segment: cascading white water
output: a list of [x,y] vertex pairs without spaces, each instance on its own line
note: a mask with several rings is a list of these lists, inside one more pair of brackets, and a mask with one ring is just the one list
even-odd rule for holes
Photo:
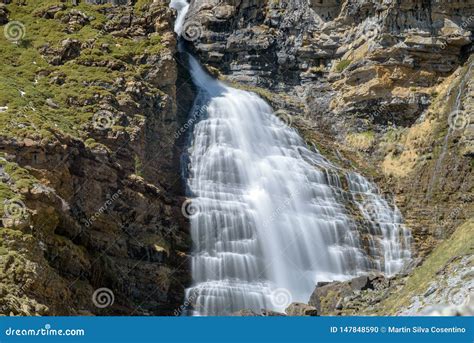
[[178,36],[180,36],[182,32],[182,30],[185,20],[186,15],[189,9],[189,3],[185,0],[171,0],[170,5],[170,7],[175,9],[178,13],[175,23],[174,29]]
[[[409,232],[403,226],[399,215],[377,192],[377,188],[360,175],[353,173],[346,173],[328,161],[316,151],[311,151],[296,131],[288,127],[274,115],[270,106],[255,94],[231,88],[209,76],[194,57],[189,56],[190,71],[198,92],[191,116],[200,117],[193,130],[187,165],[188,173],[187,186],[193,205],[198,211],[190,218],[193,243],[192,262],[193,285],[187,292],[187,301],[193,304],[193,315],[226,315],[246,308],[258,312],[265,308],[283,312],[289,301],[307,302],[318,281],[342,280],[374,270],[392,274],[397,272],[410,256]],[[357,224],[350,214],[351,210],[360,213],[365,225]],[[181,19],[187,14],[180,12]]]

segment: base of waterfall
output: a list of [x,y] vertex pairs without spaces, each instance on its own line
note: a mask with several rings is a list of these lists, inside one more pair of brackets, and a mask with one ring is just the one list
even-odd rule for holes
[[[308,303],[295,302],[288,305],[284,312],[280,312],[264,309],[258,312],[247,309],[235,312],[231,316],[257,316],[262,317],[285,316],[293,317],[312,316],[341,316],[370,315],[377,314],[377,309],[383,301],[406,285],[408,274],[404,273],[391,277],[386,277],[380,273],[357,277],[347,281],[323,282],[318,283]],[[453,300],[453,292],[458,292],[458,296],[463,294],[463,289],[449,288],[445,291],[436,289],[436,285],[432,285],[423,295],[424,299],[433,303],[420,310],[421,301],[415,297],[413,303],[407,308],[398,308],[398,315],[460,316],[474,316],[473,300],[467,297],[463,300],[459,297],[459,301]],[[436,296],[435,293],[444,293],[452,297],[447,299],[440,299],[440,295]],[[463,264],[467,267],[467,261]],[[387,313],[380,313],[381,316]]]
[[343,315],[348,312],[357,310],[357,303],[376,303],[381,302],[391,288],[399,283],[400,276],[388,278],[381,274],[369,274],[371,275],[361,276],[345,281],[323,282],[318,283],[307,304],[298,302],[288,304],[284,312],[280,312],[264,309],[259,312],[248,310],[242,310],[234,313],[233,315],[240,316],[314,316]]

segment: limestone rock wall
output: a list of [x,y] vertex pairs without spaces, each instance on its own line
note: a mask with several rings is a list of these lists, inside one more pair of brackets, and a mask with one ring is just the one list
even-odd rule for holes
[[[17,98],[1,91],[0,98],[3,107],[0,140],[1,212],[0,239],[0,315],[172,315],[181,304],[190,277],[187,258],[190,242],[187,230],[187,219],[180,213],[184,195],[179,169],[179,154],[175,134],[180,126],[176,94],[178,69],[174,56],[176,52],[176,40],[173,30],[174,15],[165,2],[150,2],[137,6],[94,6],[81,2],[78,7],[58,2],[52,2],[32,10],[12,4],[7,5],[10,17],[23,22],[30,43],[13,44],[6,42],[0,55],[16,54],[19,49],[25,49],[38,66],[31,71],[24,69],[22,78],[14,79],[12,71],[10,82],[29,87],[28,79],[37,80],[35,88],[25,89],[24,105],[12,102]],[[108,288],[113,294],[114,301],[101,306],[100,299],[93,294],[100,288]],[[53,34],[42,39],[39,30],[48,26],[54,27]],[[29,61],[18,66],[36,65]],[[29,22],[30,18],[39,24],[35,26]]]

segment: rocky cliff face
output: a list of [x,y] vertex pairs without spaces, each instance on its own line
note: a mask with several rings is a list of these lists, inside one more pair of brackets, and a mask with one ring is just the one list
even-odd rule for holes
[[[415,258],[413,267],[424,263],[425,272],[431,268],[452,269],[469,252],[452,249],[450,258],[432,261],[436,255],[432,250],[442,241],[465,230],[473,236],[472,216],[474,127],[473,100],[473,57],[474,3],[470,1],[436,1],[424,0],[404,1],[360,0],[356,1],[318,0],[260,1],[232,0],[194,0],[186,20],[185,36],[196,53],[215,75],[238,86],[255,91],[268,100],[282,119],[297,129],[311,143],[340,165],[358,169],[379,184],[383,192],[397,203],[413,233]],[[349,299],[337,309],[325,310],[324,314],[351,314],[350,309],[367,313],[393,313],[386,304],[394,304],[392,297],[379,307],[373,305],[382,301],[346,295]],[[411,297],[423,296],[427,286],[416,274],[405,280],[392,282],[395,286],[384,285],[382,295],[400,291],[406,295],[404,306],[417,307],[409,304]],[[439,277],[431,275],[434,284]],[[470,237],[465,245],[473,244]]]
[[0,147],[2,219],[0,230],[0,313],[8,315],[67,315],[82,314],[113,315],[170,315],[181,304],[189,276],[186,253],[189,249],[186,219],[181,213],[182,189],[179,171],[179,153],[175,143],[179,122],[176,97],[178,67],[174,58],[176,41],[173,29],[174,14],[164,2],[140,1],[135,5],[116,7],[108,5],[95,6],[77,2],[78,6],[56,1],[44,1],[41,5],[13,3],[0,7],[7,28],[18,30],[1,39],[2,71],[0,96],[1,114]]
[[253,87],[271,102],[286,121],[294,126],[321,150],[340,151],[335,157],[341,162],[356,166],[372,176],[386,190],[390,190],[413,229],[417,251],[421,256],[433,248],[436,240],[447,236],[470,215],[472,208],[467,203],[472,190],[472,77],[469,57],[472,51],[472,32],[474,28],[474,4],[469,1],[339,1],[333,0],[311,1],[303,0],[281,1],[195,0],[186,19],[187,36],[196,52],[211,70],[216,69],[223,79]]

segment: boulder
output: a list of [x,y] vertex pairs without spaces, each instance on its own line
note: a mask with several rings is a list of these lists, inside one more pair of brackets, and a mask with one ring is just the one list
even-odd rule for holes
[[63,4],[57,4],[59,5],[54,5],[47,8],[36,13],[36,16],[41,17],[45,19],[53,19],[57,13],[66,9],[66,6]]
[[371,275],[360,276],[347,281],[342,282],[338,281],[334,282],[319,282],[309,301],[309,305],[315,307],[319,315],[327,315],[336,313],[348,306],[352,306],[350,304],[352,300],[360,295],[362,291],[373,290],[381,290],[387,288],[390,284],[389,280],[381,274],[369,274]]
[[61,46],[59,48],[55,48],[47,44],[43,45],[39,50],[39,51],[46,59],[50,64],[55,65],[61,65],[70,60],[74,59],[80,55],[81,51],[81,42],[75,39],[67,38],[61,42]]
[[368,288],[369,284],[369,278],[366,276],[359,276],[361,277],[357,277],[349,281],[349,285],[350,284],[352,290],[364,290]]
[[288,316],[318,316],[318,312],[316,308],[317,307],[312,306],[302,303],[292,303],[287,307],[285,311]]
[[332,282],[321,286],[317,286],[315,290],[311,296],[309,301],[309,305],[315,307],[318,314],[327,314],[336,310],[339,300],[352,294],[353,292],[349,282]]

